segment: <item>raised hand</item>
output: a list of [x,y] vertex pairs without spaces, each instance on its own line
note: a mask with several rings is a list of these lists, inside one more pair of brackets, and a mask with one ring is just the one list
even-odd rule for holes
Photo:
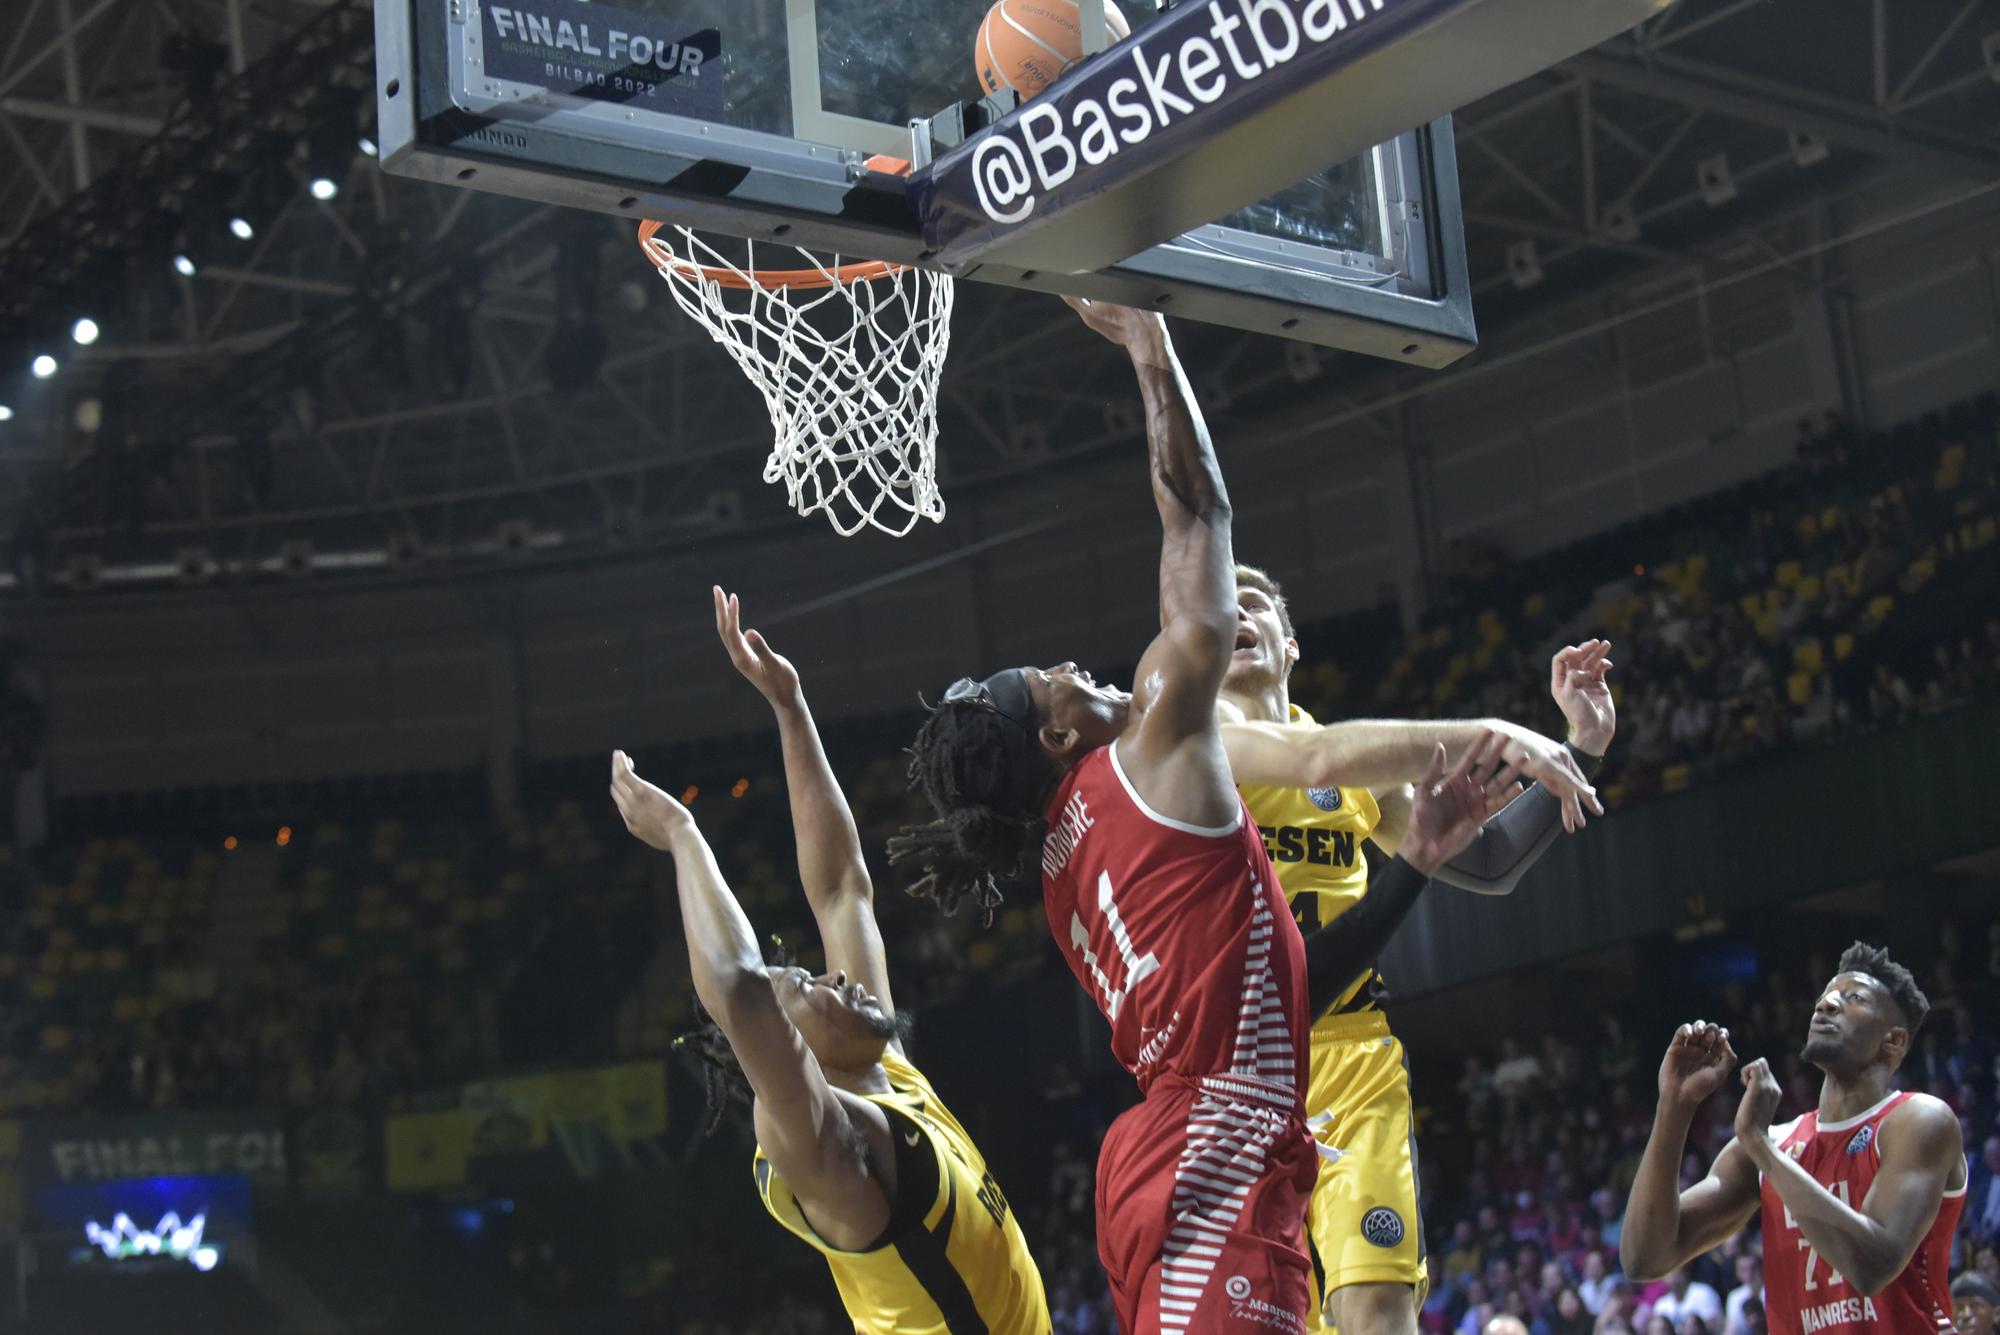
[[1744,1067],[1741,1074],[1744,1093],[1735,1118],[1735,1133],[1739,1141],[1766,1138],[1782,1096],[1782,1090],[1771,1071],[1767,1060],[1760,1058]]
[[1606,754],[1616,728],[1615,706],[1605,674],[1614,666],[1608,657],[1610,641],[1595,639],[1557,651],[1551,662],[1551,694],[1571,727],[1571,740],[1579,750],[1596,757]]
[[773,651],[757,630],[741,630],[740,602],[736,594],[727,594],[717,585],[712,588],[718,635],[734,666],[773,706],[792,702],[800,691],[800,681],[797,671],[787,659]]
[[611,794],[629,832],[646,844],[660,851],[671,851],[675,838],[697,831],[694,819],[686,807],[662,790],[637,775],[628,756],[622,750],[613,752]]
[[1086,325],[1110,341],[1126,348],[1137,358],[1143,353],[1150,354],[1165,345],[1166,331],[1163,317],[1155,313],[1084,298],[1064,296],[1063,301],[1079,314]]
[[1673,1103],[1691,1111],[1722,1087],[1737,1064],[1737,1057],[1730,1045],[1728,1030],[1700,1020],[1678,1027],[1663,1059],[1658,1078],[1659,1097],[1663,1103]]
[[1470,845],[1482,824],[1521,792],[1514,768],[1505,761],[1505,740],[1489,729],[1471,746],[1467,747],[1449,773],[1445,771],[1445,748],[1440,744],[1435,750],[1429,771],[1414,787],[1409,828],[1399,848],[1403,858],[1427,877]]

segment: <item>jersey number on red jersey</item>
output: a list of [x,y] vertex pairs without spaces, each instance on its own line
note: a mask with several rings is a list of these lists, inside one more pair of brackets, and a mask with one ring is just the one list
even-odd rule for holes
[[1142,956],[1137,951],[1115,902],[1114,889],[1108,872],[1101,872],[1097,883],[1098,905],[1102,923],[1123,963],[1123,979],[1115,986],[1100,965],[1100,956],[1092,947],[1090,934],[1079,914],[1072,910],[1069,943],[1080,951],[1086,968],[1101,994],[1108,1019],[1115,1023],[1127,994],[1159,969],[1159,961],[1150,950]]

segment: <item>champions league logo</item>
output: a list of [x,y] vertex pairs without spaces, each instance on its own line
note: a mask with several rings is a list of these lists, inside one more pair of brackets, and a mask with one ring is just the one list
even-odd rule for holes
[[1402,1243],[1405,1234],[1404,1225],[1397,1212],[1387,1207],[1375,1207],[1365,1215],[1361,1224],[1362,1237],[1371,1244],[1384,1249],[1393,1249]]
[[1874,1142],[1874,1127],[1870,1125],[1865,1125],[1858,1129],[1847,1145],[1845,1152],[1848,1156],[1856,1156],[1862,1153]]
[[1306,789],[1309,800],[1322,811],[1329,812],[1335,811],[1340,807],[1342,798],[1341,791],[1338,787],[1316,787]]

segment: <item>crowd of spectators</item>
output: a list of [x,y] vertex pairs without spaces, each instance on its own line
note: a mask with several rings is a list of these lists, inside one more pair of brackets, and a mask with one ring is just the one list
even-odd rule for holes
[[[1621,714],[1620,760],[1607,788],[1618,802],[1684,787],[1702,774],[1787,745],[1825,741],[1942,712],[1977,697],[2000,696],[2000,622],[1986,596],[2000,572],[2000,407],[1990,395],[1888,433],[1859,434],[1837,418],[1801,425],[1797,458],[1788,466],[1737,488],[1518,566],[1485,545],[1455,563],[1454,596],[1380,663],[1351,648],[1372,642],[1337,625],[1300,630],[1308,665],[1295,680],[1294,696],[1321,718],[1366,712],[1406,716],[1491,714],[1533,724],[1546,718],[1546,648],[1599,634],[1614,641]],[[1315,644],[1342,645],[1347,661],[1314,665]]]
[[[1765,1330],[1760,1244],[1755,1226],[1663,1281],[1638,1285],[1619,1275],[1617,1251],[1625,1203],[1651,1124],[1659,1057],[1673,1022],[1703,1018],[1728,1026],[1738,1053],[1771,1057],[1785,1095],[1776,1118],[1787,1121],[1814,1106],[1820,1081],[1798,1054],[1813,1002],[1831,972],[1831,951],[1780,954],[1755,983],[1738,980],[1685,1000],[1690,1013],[1675,1015],[1651,999],[1599,1015],[1595,1034],[1565,1035],[1544,1025],[1504,1041],[1495,1053],[1466,1055],[1455,1088],[1416,1091],[1429,1113],[1422,1135],[1433,1274],[1423,1324],[1438,1334],[1483,1335],[1496,1317],[1517,1317],[1533,1335],[1758,1335]],[[1993,1111],[2000,1088],[2000,1041],[1981,1021],[2000,989],[2000,924],[1992,925],[1973,958],[1958,926],[1945,926],[1932,959],[1916,962],[1919,979],[1930,988],[1935,1009],[1901,1075],[1900,1087],[1934,1093],[1957,1110],[1974,1164],[1968,1202],[1954,1250],[1954,1264],[2000,1278],[2000,1126]],[[1691,1132],[1682,1185],[1698,1179],[1732,1135],[1736,1099],[1726,1092],[1713,1098]]]
[[[312,851],[284,876],[248,967],[219,968],[214,849],[148,853],[130,843],[0,857],[0,896],[10,911],[0,981],[10,1006],[0,1029],[0,1113],[373,1105],[508,1065],[660,1054],[688,1021],[686,965],[672,936],[651,961],[653,868],[575,793],[596,792],[596,759],[569,785],[559,769],[541,777],[547,802],[500,821],[500,839],[465,828],[410,834],[385,817],[353,848],[301,831]],[[1317,713],[1487,714],[1544,722],[1546,646],[1603,631],[1617,644],[1621,750],[1605,791],[1628,803],[1771,749],[1902,724],[2000,690],[2000,624],[1983,600],[1995,577],[2000,454],[1991,399],[1880,440],[1828,422],[1803,433],[1795,464],[1728,495],[1522,566],[1485,547],[1461,560],[1456,596],[1406,641],[1347,635],[1339,622],[1300,629],[1309,657],[1294,694]],[[1633,1037],[1660,1017],[1611,1012],[1590,1035],[1527,1026],[1489,1055],[1467,1056],[1458,1077],[1420,1088],[1433,1280],[1423,1317],[1433,1331],[1481,1335],[1496,1317],[1518,1317],[1533,1335],[1740,1335],[1761,1330],[1755,1236],[1734,1241],[1665,1286],[1626,1284],[1615,1271],[1623,1193],[1650,1120],[1655,1052]],[[1992,1038],[1978,1024],[2000,998],[2000,925],[1978,938],[1947,932],[1922,974],[1938,1006],[1905,1075],[1958,1108],[1977,1159],[1961,1261],[1991,1270],[2000,1233],[2000,1102]],[[904,903],[881,874],[884,929],[900,984],[928,1002],[1047,970],[1046,932],[1032,899],[1014,898],[989,930]],[[789,816],[771,739],[743,739],[744,776],[695,806],[753,922],[815,954],[788,860]],[[1059,1335],[1109,1335],[1111,1320],[1091,1236],[1091,1135],[1053,1139],[1045,1192],[1015,1195],[1045,1276]],[[915,814],[898,752],[903,722],[852,725],[828,739],[873,862],[888,833]],[[1787,959],[1712,998],[1742,1049],[1792,1052],[1824,960]],[[684,1326],[685,1335],[737,1335],[748,1329],[818,1335],[825,1315],[813,1302],[775,1293],[769,1313]],[[17,765],[40,734],[0,698],[0,747]],[[1687,1168],[1698,1173],[1730,1132],[1726,1107],[1698,1127]],[[1794,1056],[1779,1071],[1793,1112],[1817,1085]],[[1314,644],[1342,645],[1347,663],[1314,657]]]

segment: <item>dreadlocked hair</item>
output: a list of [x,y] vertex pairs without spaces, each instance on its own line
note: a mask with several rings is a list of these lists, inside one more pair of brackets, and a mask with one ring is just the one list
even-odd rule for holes
[[1891,959],[1886,949],[1856,941],[1840,957],[1837,971],[1865,973],[1883,984],[1906,1017],[1908,1032],[1913,1039],[1927,1017],[1931,1004],[1909,970]]
[[[703,1082],[705,1103],[703,1137],[711,1137],[719,1130],[731,1108],[740,1105],[747,1108],[753,1105],[753,1091],[725,1033],[709,1014],[697,995],[690,994],[696,1025],[672,1040],[671,1049],[691,1057]],[[782,967],[790,967],[795,961],[794,954],[774,935],[770,940],[775,958],[767,961]]]
[[969,899],[980,911],[982,926],[989,926],[1002,898],[998,883],[1020,877],[1038,858],[1046,827],[1039,811],[1022,808],[1016,793],[1041,788],[1036,776],[1017,773],[1018,765],[1029,762],[1006,731],[1020,726],[984,699],[945,702],[933,708],[910,749],[910,786],[920,787],[939,817],[928,824],[906,827],[887,841],[890,864],[916,863],[924,874],[906,889],[912,897],[931,899],[948,917]]

